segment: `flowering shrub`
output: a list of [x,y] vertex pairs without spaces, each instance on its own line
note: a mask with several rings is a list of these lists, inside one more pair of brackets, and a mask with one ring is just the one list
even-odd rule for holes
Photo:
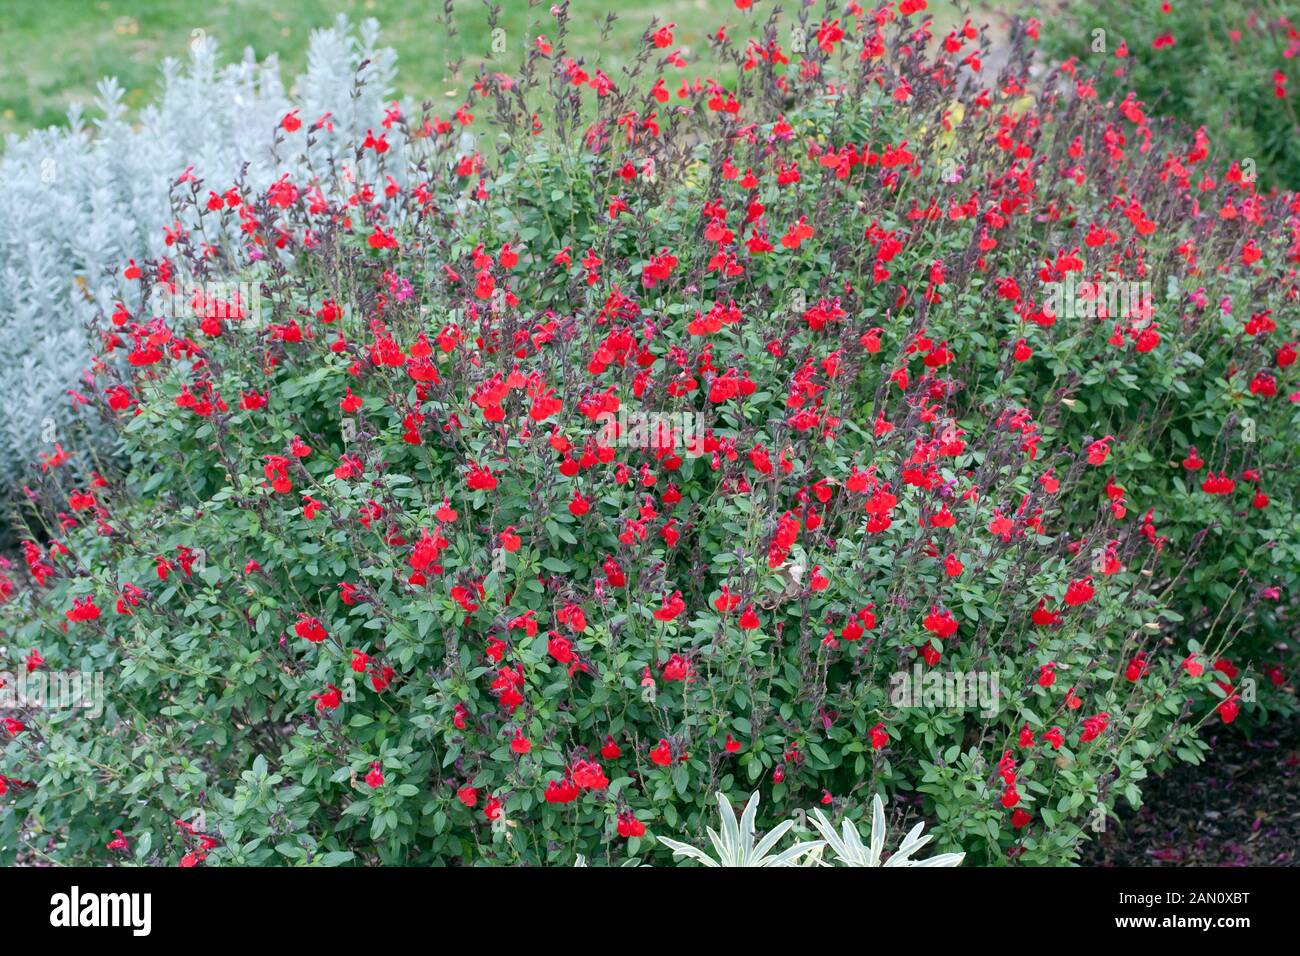
[[[103,709],[12,706],[0,775],[0,849],[28,846],[55,860],[245,864],[670,862],[659,835],[699,842],[714,803],[763,788],[761,829],[815,802],[833,827],[864,820],[874,794],[931,822],[936,848],[975,863],[1062,863],[1151,772],[1204,754],[1197,727],[1287,703],[1297,569],[1295,308],[1300,199],[1261,193],[1216,153],[1205,129],[1186,142],[1152,126],[1140,101],[1105,102],[1067,67],[1031,86],[1021,72],[1037,23],[1021,24],[1000,77],[982,72],[983,40],[968,23],[931,47],[918,0],[867,11],[743,21],[751,37],[715,36],[716,53],[739,68],[734,89],[695,74],[666,24],[651,24],[635,67],[616,80],[565,47],[564,10],[532,40],[518,75],[485,72],[452,118],[387,111],[337,173],[345,198],[290,175],[263,189],[195,181],[180,195],[187,221],[167,256],[127,266],[128,294],[103,315],[87,408],[117,425],[123,462],[71,483],[66,449],[47,457],[21,562],[3,578],[4,657],[15,680],[77,670],[104,676]],[[486,154],[462,144],[474,111],[490,113],[500,135]],[[241,236],[239,247],[205,244],[208,228]]]
[[1193,128],[1204,123],[1214,130],[1221,154],[1238,159],[1247,175],[1257,175],[1264,186],[1300,187],[1300,126],[1294,102],[1300,78],[1300,8],[1290,0],[1255,2],[1200,0],[1091,0],[1069,6],[1061,15],[1047,18],[1052,27],[1044,32],[1044,50],[1061,59],[1072,58],[1095,74],[1100,92],[1121,97],[1130,90],[1162,114],[1176,117]]
[[[215,40],[196,37],[187,67],[169,59],[164,65],[157,101],[134,117],[127,116],[121,88],[111,79],[101,84],[98,106],[103,118],[86,124],[78,107],[70,112],[68,129],[37,130],[22,139],[10,136],[0,159],[0,320],[0,333],[8,345],[0,365],[0,392],[7,402],[0,425],[0,496],[7,500],[35,453],[69,441],[68,388],[75,388],[89,355],[85,329],[98,310],[110,310],[123,294],[119,263],[167,254],[182,224],[193,229],[195,222],[176,218],[168,198],[173,185],[185,172],[261,190],[284,173],[323,178],[365,128],[382,106],[393,72],[393,52],[378,46],[378,25],[369,20],[354,30],[344,20],[312,34],[308,72],[296,80],[296,96],[286,94],[275,61],[259,65],[250,58],[219,69]],[[325,115],[306,149],[307,134],[288,137],[276,122],[291,110],[308,124]]]

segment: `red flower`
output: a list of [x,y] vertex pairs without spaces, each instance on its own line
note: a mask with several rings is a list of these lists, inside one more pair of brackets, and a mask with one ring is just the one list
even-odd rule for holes
[[376,666],[371,670],[370,675],[371,685],[375,692],[382,692],[388,687],[395,675],[394,669],[391,666],[385,665],[381,667]]
[[660,739],[657,745],[649,751],[649,756],[652,762],[659,766],[667,766],[671,763],[672,755],[670,746],[666,740]]
[[373,231],[368,238],[368,244],[371,248],[376,250],[389,249],[398,249],[398,243],[395,237],[390,233],[386,233],[381,226],[376,225]]
[[718,597],[714,599],[713,606],[720,613],[725,614],[729,613],[737,607],[741,601],[741,596],[730,592],[726,584],[724,584]]
[[881,750],[889,743],[889,735],[883,722],[878,722],[870,731],[871,744],[874,750]]
[[89,596],[81,599],[74,599],[72,608],[66,612],[65,616],[69,621],[76,622],[94,621],[100,617],[101,609],[95,605],[93,597]]
[[1087,448],[1087,458],[1090,465],[1098,466],[1104,464],[1107,459],[1111,449],[1110,443],[1114,440],[1112,436],[1108,435],[1100,439],[1093,441]]
[[1131,682],[1136,682],[1147,673],[1148,667],[1148,663],[1145,654],[1140,652],[1131,659],[1127,665],[1125,673],[1126,679]]
[[1109,721],[1109,715],[1105,713],[1100,713],[1084,720],[1084,729],[1081,734],[1080,742],[1085,743],[1095,739],[1106,729]]
[[559,622],[565,624],[573,633],[582,634],[586,629],[586,618],[580,606],[574,603],[567,603],[560,611],[556,613],[556,617]]
[[342,702],[341,690],[329,682],[323,692],[311,695],[312,699],[316,701],[316,711],[323,713],[327,710],[335,710]]
[[569,664],[573,659],[572,643],[557,632],[552,631],[548,640],[547,651],[559,664]]
[[663,679],[667,682],[692,680],[693,670],[688,660],[678,654],[672,654],[663,667]]
[[497,488],[497,480],[490,470],[482,466],[472,465],[467,476],[467,487],[471,490],[482,490],[489,491]]
[[662,599],[660,608],[653,612],[653,617],[657,620],[665,622],[674,620],[685,608],[685,603],[679,590]]
[[1087,602],[1094,597],[1094,589],[1091,583],[1091,576],[1071,582],[1068,586],[1064,598],[1066,605],[1076,606]]
[[580,792],[575,782],[568,778],[560,780],[552,780],[548,782],[544,793],[544,798],[547,803],[556,804],[566,804],[576,800]]
[[598,763],[581,759],[576,761],[571,769],[571,776],[574,783],[579,787],[585,790],[605,790],[609,785],[609,781],[602,768]]
[[[1051,625],[1060,623],[1061,615],[1059,611],[1049,611],[1047,608],[1047,603],[1046,599],[1039,598],[1038,605],[1029,617],[1037,627],[1050,627]],[[1050,687],[1052,684],[1044,684],[1043,687]]]
[[621,568],[611,556],[607,556],[602,565],[602,569],[610,586],[618,588],[625,586],[626,582],[625,576]]
[[619,836],[625,838],[634,838],[644,836],[646,829],[645,824],[636,819],[630,810],[624,810],[618,815],[617,830]]
[[285,494],[292,490],[292,484],[288,476],[288,468],[289,462],[286,457],[277,455],[267,455],[264,470],[265,478],[269,481],[274,491],[281,494]]
[[300,613],[298,622],[295,626],[295,634],[313,643],[322,642],[329,636],[318,618],[313,616],[309,617],[304,613]]
[[923,622],[926,630],[930,632],[941,640],[950,638],[958,630],[958,623],[949,610],[940,611],[933,605],[929,614],[925,617]]

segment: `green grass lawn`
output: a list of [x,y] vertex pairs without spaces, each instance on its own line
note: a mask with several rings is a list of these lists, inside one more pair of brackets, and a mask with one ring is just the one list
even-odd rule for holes
[[[247,46],[260,58],[278,53],[287,82],[303,70],[309,33],[343,12],[355,21],[374,16],[383,26],[383,41],[399,53],[399,93],[438,101],[463,96],[468,79],[491,54],[485,7],[481,0],[456,0],[454,17],[460,34],[451,40],[439,20],[442,0],[215,0],[202,4],[189,0],[0,0],[0,134],[63,123],[68,106],[75,101],[89,103],[102,76],[116,75],[126,92],[127,105],[139,108],[157,93],[160,62],[166,57],[184,58],[195,30],[202,30],[221,42],[223,62],[239,58]],[[652,15],[676,24],[676,44],[707,59],[706,35],[725,22],[737,33],[747,19],[766,16],[774,0],[756,0],[751,11],[740,11],[728,0],[572,0],[571,51],[598,57],[609,74],[630,57]],[[535,31],[555,37],[549,0],[531,5],[525,0],[502,0],[500,24],[508,33],[507,69],[517,64],[525,35]],[[958,15],[949,0],[934,2],[935,31],[946,30]],[[619,17],[606,40],[600,34],[606,12],[616,9]],[[446,63],[457,56],[466,58],[460,75],[448,76]]]
[[[259,58],[278,53],[288,82],[304,69],[308,37],[314,28],[330,24],[339,12],[356,21],[373,16],[383,25],[383,41],[398,52],[400,92],[422,99],[464,95],[467,79],[491,54],[483,3],[458,1],[454,15],[459,35],[449,40],[439,19],[441,0],[217,0],[203,5],[186,0],[2,0],[0,14],[0,133],[62,123],[69,103],[94,99],[96,83],[105,75],[117,75],[133,108],[148,102],[158,90],[159,65],[166,56],[184,58],[194,30],[202,30],[220,41],[223,60],[237,59],[250,46]],[[737,24],[748,15],[719,0],[572,0],[571,45],[617,65],[634,50],[651,16],[678,23],[676,42],[687,48],[706,49],[704,35],[722,22]],[[524,0],[505,0],[500,18],[509,43],[505,64],[517,64],[524,37],[531,26],[553,38],[555,32],[548,2],[531,6]],[[606,42],[601,40],[601,23],[607,10],[617,8],[620,17]],[[466,60],[461,76],[447,76],[446,61],[460,56]]]

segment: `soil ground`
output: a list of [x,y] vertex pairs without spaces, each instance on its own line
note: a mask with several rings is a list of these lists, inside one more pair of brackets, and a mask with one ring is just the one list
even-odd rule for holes
[[1145,804],[1139,810],[1121,814],[1121,822],[1085,849],[1079,861],[1082,866],[1300,866],[1300,715],[1296,715],[1255,730],[1250,739],[1237,727],[1222,727],[1206,735],[1213,749],[1204,766],[1180,765],[1145,787]]

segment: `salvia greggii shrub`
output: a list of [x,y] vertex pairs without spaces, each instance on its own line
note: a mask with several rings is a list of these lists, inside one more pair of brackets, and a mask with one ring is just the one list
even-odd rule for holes
[[[923,0],[903,0],[872,12],[743,15],[712,51],[738,78],[725,87],[677,47],[671,26],[652,22],[629,70],[607,73],[595,51],[568,49],[564,7],[537,28],[515,73],[495,62],[452,116],[374,105],[327,191],[300,168],[252,182],[209,177],[174,192],[181,228],[165,251],[117,265],[119,299],[102,303],[84,409],[115,429],[117,455],[98,468],[72,446],[42,459],[21,552],[0,581],[0,656],[13,684],[61,690],[8,708],[0,763],[0,852],[58,860],[228,864],[672,862],[667,839],[700,847],[721,802],[750,802],[752,832],[865,833],[895,826],[927,822],[934,852],[974,863],[1064,863],[1171,762],[1202,760],[1201,726],[1262,719],[1293,702],[1296,524],[1298,198],[1261,190],[1215,149],[1213,131],[1170,132],[1134,100],[1104,99],[1065,69],[1027,76],[1037,22],[1018,23],[997,76],[983,67],[988,44],[969,23],[926,44]],[[476,113],[496,130],[470,142]]]

